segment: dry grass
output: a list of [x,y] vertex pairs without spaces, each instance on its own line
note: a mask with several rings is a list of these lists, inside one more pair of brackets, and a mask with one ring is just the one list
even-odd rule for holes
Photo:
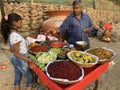
[[[120,12],[120,6],[116,5],[112,2],[108,0],[96,0],[96,9],[100,9],[113,10],[119,10]],[[33,0],[36,2],[51,3],[64,4],[66,4],[71,5],[73,0]],[[88,7],[92,8],[93,7],[92,0],[82,0],[84,7]],[[23,0],[26,1],[31,1],[29,0]]]
[[[111,1],[110,0],[96,0],[96,9],[101,9],[104,10],[105,9],[105,10],[117,10],[117,11],[120,11],[120,5],[116,5]],[[72,2],[73,0],[33,0],[34,2],[40,2],[40,3],[51,3],[51,4],[54,3],[54,4],[67,4],[67,5],[72,5]],[[83,4],[84,7],[89,7],[89,8],[92,8],[93,6],[92,2],[93,0],[82,0]],[[31,0],[21,0],[25,2],[30,2]],[[5,2],[6,0],[4,0]],[[12,1],[12,0],[9,1]],[[17,1],[17,0],[16,0]],[[19,0],[18,1],[19,1]]]

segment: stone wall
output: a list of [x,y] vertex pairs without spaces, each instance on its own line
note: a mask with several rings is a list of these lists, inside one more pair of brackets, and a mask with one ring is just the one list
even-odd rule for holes
[[47,4],[35,3],[31,4],[31,3],[16,4],[10,3],[12,4],[7,5],[9,4],[5,4],[5,10],[6,14],[10,13],[11,12],[15,12],[19,14],[23,17],[23,26],[22,30],[19,31],[25,35],[26,36],[30,34],[28,33],[34,33],[38,32],[35,30],[38,30],[41,26],[44,20],[45,20],[49,17],[44,13],[44,11],[53,10],[63,10],[67,9],[70,10],[70,7],[61,5],[51,5]]
[[[72,7],[71,6],[57,5],[49,4],[33,3],[32,4],[30,3],[12,4],[14,3],[9,4],[9,5],[5,3],[5,10],[6,14],[10,13],[11,12],[15,12],[20,14],[23,18],[23,29],[19,31],[23,34],[25,35],[23,36],[27,36],[31,33],[37,33],[39,31],[42,24],[44,20],[48,19],[48,16],[43,12],[50,10],[72,10]],[[101,10],[96,10],[89,8],[84,8],[84,12],[87,12],[90,16],[95,26],[97,26],[99,23],[99,21],[110,22],[119,22],[120,19],[119,14],[120,16],[120,12],[109,11]]]

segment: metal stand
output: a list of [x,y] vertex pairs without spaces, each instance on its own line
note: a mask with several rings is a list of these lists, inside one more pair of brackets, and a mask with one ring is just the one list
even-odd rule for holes
[[98,80],[95,80],[95,86],[93,90],[97,90],[98,86]]

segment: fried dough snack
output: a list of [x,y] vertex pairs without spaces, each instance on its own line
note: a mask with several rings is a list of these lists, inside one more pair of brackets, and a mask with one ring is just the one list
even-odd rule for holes
[[106,59],[110,59],[113,55],[113,53],[112,52],[101,47],[93,49],[92,49],[86,52],[96,55],[97,57],[98,55],[99,60]]

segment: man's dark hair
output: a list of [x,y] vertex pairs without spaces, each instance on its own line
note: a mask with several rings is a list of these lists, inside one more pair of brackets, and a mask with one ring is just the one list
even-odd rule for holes
[[73,6],[79,4],[81,7],[82,5],[82,1],[80,0],[74,0],[72,4]]

